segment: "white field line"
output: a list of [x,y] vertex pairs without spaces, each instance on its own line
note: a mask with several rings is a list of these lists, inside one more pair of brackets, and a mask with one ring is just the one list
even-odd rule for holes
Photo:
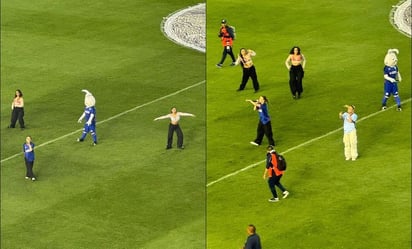
[[[113,116],[101,121],[100,121],[95,124],[101,124],[120,117],[141,108],[157,102],[170,97],[198,86],[205,83],[205,80],[199,82],[182,89],[165,96],[158,98],[125,111]],[[72,135],[77,133],[83,130],[83,128],[77,130],[64,135],[36,146],[36,149],[45,146],[49,144],[65,138]],[[24,153],[22,152],[13,155],[1,160],[1,163],[5,162],[14,158]]]
[[[250,169],[266,162],[266,160],[261,160],[263,161],[256,162],[241,169],[226,175],[222,177],[207,184],[206,187],[209,187],[213,185],[226,179],[236,175],[242,172]],[[335,133],[342,130],[344,128],[342,127],[337,129],[336,129],[329,132],[325,134],[307,141],[296,146],[290,148],[281,153],[281,154],[285,154],[294,150],[312,143]],[[396,107],[398,106],[394,105],[385,110],[381,110],[368,115],[358,120],[357,123],[370,118],[388,110]],[[411,101],[411,98],[401,102],[403,104]]]

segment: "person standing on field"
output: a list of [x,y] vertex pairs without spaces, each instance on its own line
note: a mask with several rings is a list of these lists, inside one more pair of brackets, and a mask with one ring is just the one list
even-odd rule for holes
[[275,153],[274,147],[269,145],[267,148],[266,161],[266,167],[263,175],[263,179],[267,179],[265,178],[268,177],[268,182],[269,188],[273,196],[273,197],[269,199],[269,202],[275,202],[279,201],[279,199],[276,191],[275,186],[279,188],[282,192],[283,196],[283,198],[288,198],[286,197],[290,194],[289,193],[286,189],[280,182],[280,180],[283,175],[284,171],[279,170],[278,168],[277,157]]
[[230,26],[227,24],[227,20],[223,19],[221,22],[221,27],[219,31],[218,36],[221,40],[222,46],[223,46],[223,50],[222,57],[220,61],[216,66],[219,68],[223,68],[222,67],[227,55],[229,54],[232,60],[231,66],[235,66],[235,58],[233,52],[233,40],[235,39],[234,28]]
[[340,112],[339,114],[339,118],[344,120],[343,125],[344,134],[343,138],[344,148],[344,153],[346,160],[350,160],[354,161],[356,160],[358,156],[357,145],[357,139],[356,122],[358,118],[357,114],[354,112],[355,108],[355,106],[351,105],[346,105],[343,107],[347,108],[347,112]]
[[304,74],[304,70],[306,62],[305,58],[303,54],[301,54],[301,51],[299,47],[295,46],[290,51],[290,53],[285,62],[286,67],[289,71],[289,82],[290,90],[294,99],[298,99],[300,98],[303,91],[302,78],[303,80]]
[[30,179],[33,181],[37,180],[36,179],[35,176],[33,172],[34,160],[35,160],[34,149],[35,146],[30,135],[26,137],[26,141],[23,145],[23,149],[25,162],[26,168],[26,179]]
[[259,121],[257,129],[257,135],[255,140],[250,142],[253,145],[257,146],[261,145],[264,134],[267,138],[269,143],[269,145],[275,146],[275,142],[273,138],[273,135],[271,123],[271,119],[268,113],[268,106],[267,108],[268,99],[264,96],[260,96],[258,100],[257,101],[249,100],[251,99],[245,101],[250,102],[254,107],[254,110],[258,112],[259,114]]
[[244,246],[239,249],[262,249],[260,238],[260,237],[256,232],[256,228],[253,224],[249,224],[246,231],[248,235],[248,236]]
[[235,63],[236,65],[241,64],[243,70],[243,74],[241,83],[237,91],[243,91],[250,77],[252,80],[255,93],[258,92],[259,88],[260,88],[259,83],[257,77],[256,70],[253,62],[252,57],[256,55],[255,51],[254,51],[250,49],[241,48],[237,59]]
[[11,106],[12,112],[11,118],[11,122],[8,128],[15,128],[16,123],[18,119],[18,121],[21,129],[24,129],[25,127],[25,123],[23,118],[24,116],[24,103],[23,94],[21,90],[17,89],[15,92],[15,95]]
[[180,127],[179,122],[181,117],[184,116],[189,116],[194,117],[196,116],[190,113],[178,112],[176,108],[174,106],[171,110],[171,113],[170,113],[166,115],[155,118],[154,121],[158,121],[157,120],[170,118],[169,131],[168,129],[167,145],[166,149],[170,149],[172,148],[173,136],[174,132],[176,132],[178,138],[177,143],[177,147],[180,149],[184,149],[183,142],[183,133]]
[[76,140],[79,142],[83,142],[86,137],[88,133],[90,133],[93,140],[92,146],[96,146],[97,145],[96,124],[96,107],[95,109],[96,100],[92,93],[85,89],[81,91],[85,93],[85,98],[84,102],[85,106],[84,110],[82,114],[78,119],[78,123],[82,122],[83,118],[85,118],[85,122],[82,133],[81,137]]

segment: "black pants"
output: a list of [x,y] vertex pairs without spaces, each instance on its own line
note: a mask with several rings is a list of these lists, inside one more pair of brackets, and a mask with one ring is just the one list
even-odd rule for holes
[[256,70],[253,64],[250,68],[243,68],[243,72],[242,81],[239,87],[239,90],[244,90],[249,78],[251,78],[253,83],[253,88],[254,86],[255,91],[259,90],[259,83],[257,77]]
[[226,58],[227,54],[229,54],[232,60],[232,62],[235,62],[236,61],[232,50],[232,46],[225,46],[223,49],[222,57],[220,62],[219,63],[219,64],[223,64]]
[[182,148],[183,146],[183,133],[179,125],[180,124],[174,125],[170,123],[169,126],[168,137],[167,144],[167,148],[171,148],[172,147],[173,137],[174,132],[176,132],[178,138],[177,141],[177,146],[178,148]]
[[268,177],[268,182],[269,188],[272,193],[273,197],[276,198],[278,197],[277,194],[275,187],[276,185],[282,192],[286,191],[285,187],[280,183],[280,178],[281,180],[282,175],[276,176],[274,172],[273,171],[273,176],[269,178]]
[[33,171],[34,161],[28,161],[26,157],[25,159],[26,171],[26,177],[33,178],[35,178]]
[[302,80],[304,76],[304,72],[302,66],[300,65],[296,66],[291,66],[289,73],[290,78],[289,81],[290,90],[293,96],[300,95],[303,91]]
[[271,145],[275,146],[275,142],[273,138],[273,135],[271,123],[270,120],[268,123],[264,124],[259,120],[258,126],[257,129],[257,136],[254,142],[260,145],[262,142],[263,137],[265,134],[268,139],[269,145]]
[[24,108],[22,107],[14,107],[12,111],[11,119],[10,128],[15,128],[15,126],[18,119],[20,127],[21,128],[25,128],[24,119],[23,120],[24,114]]

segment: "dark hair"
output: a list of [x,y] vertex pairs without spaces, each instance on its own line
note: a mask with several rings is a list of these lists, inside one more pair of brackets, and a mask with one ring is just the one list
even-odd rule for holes
[[268,103],[269,101],[266,96],[261,95],[263,96],[262,97],[265,101],[265,103]]
[[244,50],[247,52],[247,49],[245,48],[241,48],[239,51],[239,55],[241,58],[241,59],[240,63],[243,68],[244,62],[243,64],[244,59],[241,51]]
[[297,46],[295,46],[293,47],[292,48],[290,51],[290,54],[294,54],[294,49],[297,48],[298,50],[298,56],[301,52],[301,51],[299,47]]
[[[20,89],[15,90],[18,92],[20,97],[23,97],[23,93],[22,92]],[[15,97],[17,97],[17,94],[15,94]]]
[[252,224],[250,224],[248,225],[250,232],[255,233],[256,233],[256,227]]

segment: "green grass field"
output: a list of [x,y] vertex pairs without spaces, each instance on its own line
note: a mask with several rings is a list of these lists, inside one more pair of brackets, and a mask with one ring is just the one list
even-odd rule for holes
[[[388,20],[391,7],[398,1],[328,1],[324,0],[292,2],[266,1],[245,1],[224,0],[207,2],[207,233],[207,249],[238,248],[245,242],[247,224],[254,224],[265,248],[381,248],[411,248],[411,40],[394,29]],[[291,192],[289,198],[273,204],[267,201],[271,196],[266,181],[262,180],[267,139],[260,148],[248,144],[255,138],[258,116],[244,99],[256,98],[260,95],[266,95],[270,100],[269,109],[278,152],[285,152],[289,167],[281,181]],[[254,95],[251,80],[243,92],[236,92],[241,80],[241,68],[229,67],[230,59],[226,60],[225,66],[221,70],[214,66],[220,59],[222,49],[217,35],[221,18],[226,18],[230,24],[236,27],[237,38],[234,44],[236,53],[243,47],[254,49],[257,54],[254,60],[262,91]],[[383,58],[389,48],[397,48],[401,51],[398,58],[403,80],[400,84],[400,97],[404,101],[403,112],[396,112],[395,107],[381,113],[380,108],[383,95]],[[358,123],[359,160],[352,162],[344,161],[341,124],[337,114],[344,109],[343,104],[354,104],[360,119]],[[284,62],[293,45],[299,45],[307,60],[305,73],[303,98],[297,101],[293,100],[289,92],[288,75]],[[392,97],[388,102],[393,107],[394,102]]]
[[[60,248],[205,248],[205,242],[205,61],[205,54],[173,44],[162,33],[160,27],[163,18],[173,12],[197,4],[197,2],[176,0],[159,2],[126,0],[118,1],[80,1],[18,0],[14,1],[2,1],[1,12],[1,186],[1,248],[19,249]],[[98,146],[92,148],[90,136],[83,144],[75,142],[83,126],[76,121],[83,111],[84,95],[80,89],[88,89],[96,96]],[[168,122],[164,120],[153,122],[154,118],[168,113],[173,105],[179,110],[196,114],[195,118],[183,118],[181,124],[185,137],[185,150],[165,150]],[[9,129],[10,105],[16,89],[21,89],[24,93],[27,130]],[[33,183],[24,179],[25,171],[21,150],[26,135],[31,135],[37,147],[34,170],[39,180]]]
[[[141,249],[221,249],[240,248],[246,238],[246,225],[255,223],[264,248],[360,248],[364,249],[411,248],[411,39],[395,30],[388,21],[391,6],[397,4],[397,0],[353,1],[340,2],[320,0],[298,2],[207,0],[207,54],[181,47],[164,37],[160,30],[161,19],[175,11],[199,3],[194,1],[86,1],[15,0],[1,2],[1,248],[12,249],[136,248]],[[292,192],[287,200],[269,204],[270,192],[263,178],[266,139],[261,147],[254,147],[248,143],[254,139],[258,116],[244,100],[266,94],[270,101],[269,110],[278,151],[283,152],[288,161],[288,169],[281,182]],[[235,53],[243,46],[258,52],[254,60],[262,90],[254,95],[250,81],[245,91],[236,93],[241,77],[241,68],[229,66],[228,58],[223,69],[216,69],[222,50],[217,34],[222,17],[236,27]],[[399,48],[399,65],[403,80],[400,84],[400,97],[404,101],[403,112],[395,112],[393,97],[387,111],[379,111],[383,92],[383,58],[388,48]],[[344,161],[341,123],[338,114],[344,104],[354,104],[360,119],[358,123],[359,159],[353,162]],[[284,63],[290,49],[294,45],[300,46],[307,59],[302,100],[294,101],[289,94],[288,75]],[[182,111],[196,114],[196,118],[184,117],[181,124],[185,137],[185,150],[165,150],[168,121],[164,120],[154,122],[153,118],[166,114],[173,105]],[[84,87],[96,96],[98,146],[92,148],[90,137],[82,144],[76,142],[83,126],[76,121],[83,111]],[[11,101],[17,88],[24,92],[27,130],[8,129]],[[26,135],[31,135],[37,145],[35,168],[39,180],[33,183],[24,179],[25,170],[21,150]]]

